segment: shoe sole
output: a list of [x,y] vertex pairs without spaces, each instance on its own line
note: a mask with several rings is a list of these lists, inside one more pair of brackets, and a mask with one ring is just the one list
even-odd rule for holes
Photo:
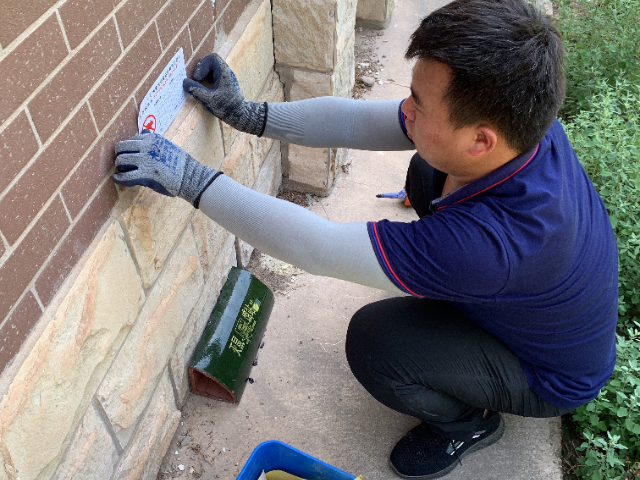
[[[503,435],[505,430],[505,423],[501,415],[499,425],[496,431],[485,439],[479,442],[461,454],[458,458],[460,460],[469,454],[490,446],[499,441]],[[428,480],[442,477],[448,474],[458,466],[459,462],[455,462],[448,467],[436,473],[419,476],[415,476],[405,475],[397,471],[397,470],[390,460],[389,463],[395,474],[401,477],[416,480]]]

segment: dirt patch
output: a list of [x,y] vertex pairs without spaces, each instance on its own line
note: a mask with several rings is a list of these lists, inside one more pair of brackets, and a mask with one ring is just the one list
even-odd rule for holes
[[577,458],[579,454],[576,449],[582,443],[577,426],[572,419],[572,413],[562,415],[561,419],[562,437],[561,441],[562,445],[562,462],[563,480],[578,480],[578,478],[575,474],[574,471],[577,465]]
[[355,99],[361,99],[365,93],[371,90],[372,86],[365,83],[367,77],[377,83],[382,81],[381,77],[384,70],[384,66],[377,52],[376,42],[378,41],[377,37],[383,35],[382,31],[366,29],[359,27],[355,33],[355,45],[354,49],[356,82],[355,83],[352,96]]
[[285,294],[292,288],[296,286],[296,276],[304,272],[302,270],[263,254],[255,249],[246,268],[246,269],[267,286],[275,294]]
[[286,189],[283,189],[278,193],[277,198],[285,200],[296,204],[304,207],[308,207],[312,205],[318,201],[318,197],[310,194]]

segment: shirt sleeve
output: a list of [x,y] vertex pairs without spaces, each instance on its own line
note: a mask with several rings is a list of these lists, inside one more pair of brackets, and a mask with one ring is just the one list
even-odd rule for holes
[[492,301],[493,297],[502,290],[508,281],[510,264],[508,254],[500,237],[493,227],[471,215],[468,211],[450,207],[446,210],[410,223],[393,222],[386,220],[368,223],[369,236],[379,263],[389,279],[401,290],[414,296],[462,302],[481,301]]

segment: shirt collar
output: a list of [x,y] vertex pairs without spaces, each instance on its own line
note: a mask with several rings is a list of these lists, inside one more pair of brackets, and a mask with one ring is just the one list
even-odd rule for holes
[[435,199],[431,202],[430,207],[432,213],[443,209],[448,206],[459,203],[481,194],[506,181],[515,175],[524,168],[532,161],[539,149],[539,143],[535,148],[525,153],[518,156],[484,176],[451,192],[448,194]]

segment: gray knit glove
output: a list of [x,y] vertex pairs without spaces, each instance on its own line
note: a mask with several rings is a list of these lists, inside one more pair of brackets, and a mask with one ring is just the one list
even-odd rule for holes
[[[183,89],[203,104],[207,110],[224,122],[238,130],[259,136],[263,134],[266,125],[267,103],[245,101],[237,80],[233,72],[226,63],[219,55],[214,53],[202,58],[195,68],[193,75],[194,80],[187,78],[183,80]],[[204,81],[212,82],[212,86],[208,88],[198,82]]]
[[115,148],[117,172],[113,176],[114,182],[124,186],[133,186],[140,185],[150,188],[159,193],[172,197],[177,196],[184,199],[198,209],[201,195],[222,172],[201,164],[176,145],[159,135],[145,131],[135,136],[128,140],[118,142]]

